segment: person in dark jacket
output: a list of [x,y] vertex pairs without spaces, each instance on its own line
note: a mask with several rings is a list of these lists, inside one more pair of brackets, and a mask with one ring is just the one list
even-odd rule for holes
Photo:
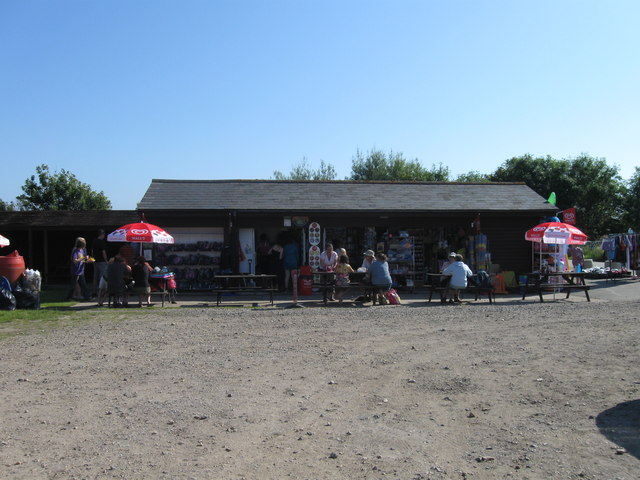
[[115,256],[113,263],[108,264],[106,276],[107,276],[107,289],[109,297],[113,299],[113,307],[123,306],[127,306],[128,294],[126,290],[126,280],[130,277],[131,269],[126,263],[126,260],[119,254]]
[[151,307],[150,294],[149,274],[152,270],[152,268],[146,260],[144,256],[138,256],[136,259],[132,268],[132,277],[135,283],[133,288],[133,292],[139,295],[139,307],[142,306],[143,297],[146,297],[146,305]]

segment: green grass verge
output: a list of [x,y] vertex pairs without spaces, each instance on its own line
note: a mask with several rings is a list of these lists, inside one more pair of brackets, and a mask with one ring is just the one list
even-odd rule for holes
[[46,332],[56,328],[85,324],[98,319],[115,322],[120,321],[130,316],[138,316],[142,314],[152,313],[150,309],[120,309],[116,311],[104,308],[86,309],[71,308],[78,302],[66,300],[67,287],[55,287],[42,290],[40,297],[42,307],[38,310],[26,310],[0,311],[0,339],[23,334]]

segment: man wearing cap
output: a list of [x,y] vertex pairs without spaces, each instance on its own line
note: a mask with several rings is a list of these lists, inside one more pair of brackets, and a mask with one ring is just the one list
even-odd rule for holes
[[363,258],[362,268],[366,269],[368,271],[371,265],[374,260],[375,255],[373,251],[369,249],[370,250],[366,250],[363,254],[364,260]]
[[447,263],[443,265],[442,270],[443,270],[456,261],[456,253],[452,252],[448,255]]

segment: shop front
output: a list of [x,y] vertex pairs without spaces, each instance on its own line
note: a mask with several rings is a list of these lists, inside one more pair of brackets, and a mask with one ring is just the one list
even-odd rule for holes
[[450,252],[461,253],[473,270],[488,270],[497,264],[503,269],[524,272],[530,270],[530,246],[521,233],[533,224],[555,212],[555,208],[523,183],[484,183],[480,184],[372,182],[309,182],[250,180],[154,180],[137,208],[150,220],[166,227],[176,238],[176,245],[187,245],[186,250],[169,252],[157,258],[157,262],[183,262],[176,268],[184,271],[182,289],[209,287],[212,276],[218,272],[249,273],[272,273],[282,267],[278,265],[279,249],[293,241],[297,246],[299,264],[314,267],[318,254],[331,242],[335,249],[346,248],[353,269],[362,265],[364,250],[387,253],[395,281],[401,286],[422,285],[426,273],[439,271]]

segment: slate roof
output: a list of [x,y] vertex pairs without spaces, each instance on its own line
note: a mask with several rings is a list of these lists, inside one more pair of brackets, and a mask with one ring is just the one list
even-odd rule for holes
[[314,181],[238,180],[176,180],[154,179],[138,205],[140,211],[163,210],[203,210],[272,211],[304,212],[309,211],[376,211],[416,213],[463,211],[470,212],[537,212],[548,214],[558,210],[524,183],[469,183]]
[[0,227],[10,228],[23,227],[87,227],[123,225],[140,221],[140,214],[134,210],[107,210],[105,211],[16,211],[0,212]]

